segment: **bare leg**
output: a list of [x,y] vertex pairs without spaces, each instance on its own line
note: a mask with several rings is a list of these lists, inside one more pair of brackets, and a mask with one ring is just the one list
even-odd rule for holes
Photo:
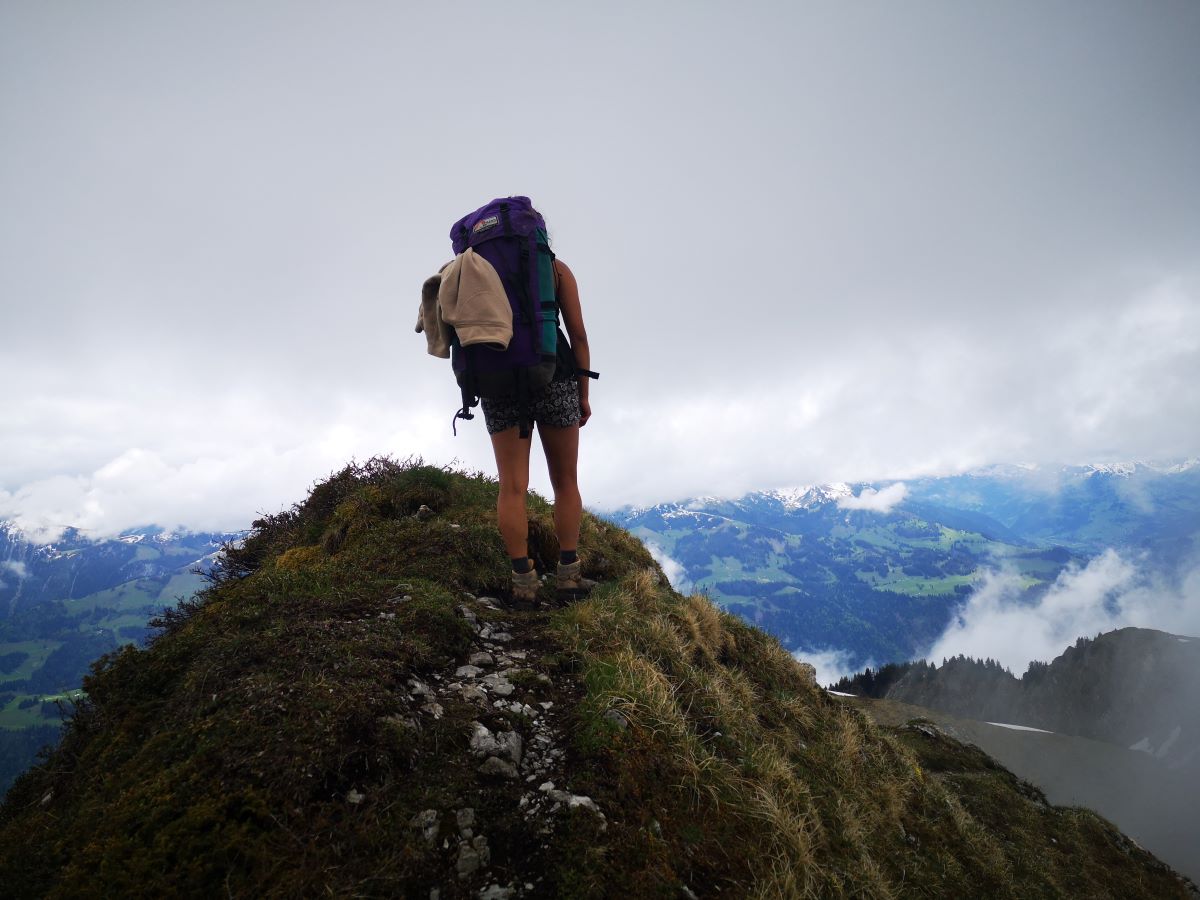
[[549,474],[554,494],[554,521],[560,550],[570,551],[578,548],[579,535],[582,511],[582,503],[577,481],[577,469],[579,438],[579,428],[577,424],[564,428],[537,427],[546,457]]
[[529,476],[529,460],[531,440],[519,438],[519,429],[515,426],[504,431],[491,435],[499,476],[499,488],[497,511],[499,527],[506,551],[512,559],[528,556],[528,525],[526,501]]

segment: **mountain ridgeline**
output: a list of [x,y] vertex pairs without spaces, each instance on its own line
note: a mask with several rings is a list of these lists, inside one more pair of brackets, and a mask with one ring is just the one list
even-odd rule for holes
[[[613,518],[673,562],[687,584],[710,592],[723,607],[768,630],[792,649],[836,648],[847,652],[851,665],[914,659],[929,650],[988,572],[1003,569],[1020,576],[1024,601],[1033,602],[1046,593],[1064,571],[1112,548],[1133,554],[1144,568],[1170,581],[1185,575],[1200,549],[1200,464],[1192,460],[1172,465],[1085,466],[1049,469],[998,467],[958,476],[916,479],[898,485],[826,485],[783,491],[754,492],[732,500],[709,497],[614,511]],[[876,489],[894,490],[893,503],[862,502]]]
[[1172,766],[1196,765],[1200,775],[1200,640],[1148,629],[1126,628],[1079,640],[1052,662],[1033,662],[1020,679],[992,660],[979,661],[960,655],[935,666],[925,661],[889,665],[845,678],[833,686],[836,690],[924,706],[967,718],[1012,723],[1100,740],[1152,754]]
[[[163,618],[147,647],[125,646],[96,663],[57,750],[15,782],[0,809],[0,885],[16,897],[198,896],[633,897],[989,896],[1196,897],[1195,887],[1088,810],[1056,807],[985,754],[921,720],[884,728],[827,694],[777,640],[697,596],[674,592],[643,546],[625,530],[586,514],[580,548],[586,575],[601,582],[591,598],[559,609],[548,584],[535,610],[504,607],[508,562],[495,527],[495,482],[420,464],[378,459],[349,467],[316,486],[302,504],[259,520],[243,544],[229,544],[207,590]],[[531,499],[530,552],[542,568],[556,559],[551,507]]]

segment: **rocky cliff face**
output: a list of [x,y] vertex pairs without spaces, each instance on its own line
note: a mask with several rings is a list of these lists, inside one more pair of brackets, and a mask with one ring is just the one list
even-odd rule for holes
[[[85,683],[87,694],[53,756],[17,781],[0,810],[0,883],[15,896],[221,895],[474,897],[887,896],[1195,896],[1189,884],[1092,813],[1056,808],[989,758],[921,720],[884,730],[829,697],[774,639],[717,610],[705,597],[675,594],[640,543],[619,528],[586,516],[581,545],[586,574],[602,583],[591,599],[559,609],[548,587],[537,609],[506,609],[507,563],[494,524],[495,483],[426,466],[373,460],[319,484],[302,505],[259,521],[242,547],[231,548],[211,590],[162,622],[161,633],[146,649],[126,648],[101,660]],[[542,564],[556,558],[550,507],[535,497],[531,503],[531,553]]]

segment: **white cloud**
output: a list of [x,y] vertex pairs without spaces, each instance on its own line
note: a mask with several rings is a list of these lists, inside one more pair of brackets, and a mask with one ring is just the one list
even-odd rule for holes
[[1090,637],[1122,627],[1137,626],[1187,635],[1200,635],[1200,568],[1194,568],[1178,579],[1148,574],[1137,563],[1110,549],[1081,567],[1067,567],[1043,597],[1032,603],[1021,600],[1022,578],[1016,571],[991,571],[926,656],[935,663],[960,653],[977,658],[994,658],[1020,676],[1032,660],[1048,661],[1058,656],[1079,637]]
[[793,656],[799,661],[811,664],[816,671],[816,682],[823,686],[827,686],[845,677],[852,676],[867,667],[875,668],[876,664],[872,659],[860,664],[853,663],[851,652],[832,648],[801,648],[793,651]]
[[645,546],[652,557],[662,568],[672,587],[677,591],[684,594],[690,593],[693,586],[691,581],[687,576],[683,565],[668,555],[662,547],[653,541],[644,541]]
[[904,500],[908,493],[907,487],[902,481],[878,490],[871,488],[864,488],[858,496],[850,496],[839,498],[837,504],[840,509],[865,510],[883,513],[888,513],[898,504]]
[[[211,434],[189,447],[190,429],[156,433],[153,421],[144,421],[131,428],[127,438],[139,442],[76,474],[39,476],[12,490],[0,490],[0,520],[13,521],[32,542],[50,542],[67,527],[76,527],[92,538],[110,537],[130,528],[152,524],[198,530],[242,530],[261,512],[273,512],[302,500],[311,485],[355,458],[361,460],[380,453],[401,458],[418,454],[438,463],[454,461],[448,414],[444,417],[432,411],[401,411],[362,402],[347,409],[323,409],[332,421],[308,422],[303,417],[291,418],[289,409],[233,410],[222,424],[207,423],[224,434],[225,446]],[[487,465],[479,433],[458,445],[473,456],[464,464]]]
[[[599,508],[800,483],[897,480],[1003,462],[1187,456],[1200,450],[1200,301],[1194,253],[1200,180],[1191,177],[1196,117],[1180,116],[1195,67],[1188,11],[1149,17],[1125,10],[1118,28],[1065,9],[1039,12],[1042,28],[1009,11],[982,19],[942,9],[875,11],[865,32],[857,11],[782,9],[765,31],[732,5],[697,15],[636,21],[640,41],[627,41],[634,11],[486,12],[459,49],[477,57],[507,34],[538,35],[562,77],[547,81],[545,103],[570,111],[557,125],[555,153],[530,156],[519,118],[488,112],[489,154],[472,154],[481,125],[443,102],[474,87],[469,67],[429,86],[436,41],[394,52],[396,34],[438,34],[454,23],[452,12],[384,5],[353,19],[315,8],[280,30],[263,9],[80,12],[66,29],[45,4],[26,4],[0,28],[0,103],[8,117],[0,173],[2,351],[8,379],[0,419],[0,512],[44,530],[79,523],[103,534],[146,522],[242,527],[256,511],[294,503],[310,483],[355,456],[416,454],[491,470],[494,457],[480,421],[448,439],[456,393],[448,365],[427,358],[412,325],[419,283],[447,257],[449,223],[499,192],[528,192],[547,215],[557,250],[578,274],[594,359],[593,420],[583,434],[579,474],[586,503]],[[1077,79],[1061,79],[1062,48],[1049,38],[1062,26],[1085,36],[1071,46]],[[647,221],[676,223],[648,240],[630,231],[628,209]],[[1027,51],[1015,67],[996,35],[1019,35]],[[1113,171],[1137,172],[1137,190],[1113,191]],[[775,61],[786,57],[801,69],[779,79]],[[713,222],[755,222],[754,228],[707,228]],[[535,461],[533,485],[545,493],[549,483]],[[714,51],[731,64],[705,67]]]
[[[591,388],[594,417],[581,434],[580,483],[586,505],[602,509],[699,495],[738,496],[748,491],[795,483],[885,481],[956,472],[992,462],[1187,457],[1200,445],[1200,393],[1187,387],[1200,379],[1200,358],[1189,335],[1200,334],[1200,292],[1175,281],[1131,296],[1109,316],[1046,310],[1037,323],[1014,314],[1014,326],[980,335],[967,321],[936,334],[899,329],[887,339],[859,338],[851,355],[836,341],[815,346],[786,373],[763,373],[761,382],[743,387],[677,379],[671,358],[625,356],[615,334],[607,347],[601,336],[619,310],[595,306],[594,364],[605,376]],[[138,359],[89,358],[86,378],[43,360],[16,361],[29,386],[6,397],[0,419],[0,519],[15,518],[43,532],[73,524],[108,534],[141,524],[242,528],[261,510],[274,510],[300,500],[309,484],[350,460],[385,453],[494,471],[493,453],[481,419],[459,425],[459,438],[450,435],[450,419],[459,397],[447,363],[427,357],[404,317],[378,347],[374,331],[353,360],[331,351],[318,376],[294,353],[234,384],[215,382],[169,364],[170,347],[147,346]],[[884,511],[904,498],[902,483],[848,501],[850,506]],[[535,448],[530,472],[533,489],[550,493],[540,450]],[[140,376],[143,367],[157,371],[153,381]],[[332,342],[358,340],[333,333]]]

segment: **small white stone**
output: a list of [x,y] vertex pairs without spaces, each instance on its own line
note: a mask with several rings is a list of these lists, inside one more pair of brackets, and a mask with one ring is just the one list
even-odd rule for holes
[[431,702],[424,704],[421,708],[423,711],[431,715],[436,719],[440,719],[444,712],[443,708],[438,702]]
[[456,867],[459,879],[466,879],[485,864],[478,850],[465,840],[460,844]]
[[460,688],[462,698],[468,702],[487,703],[487,696],[483,690],[477,686],[469,685]]
[[599,815],[600,811],[595,803],[590,797],[579,795],[571,795],[567,801],[570,808],[582,807]]
[[518,778],[518,772],[515,766],[511,763],[498,757],[488,757],[478,769],[479,772],[486,775],[498,775],[508,778]]
[[431,845],[435,842],[439,826],[439,812],[435,809],[428,809],[419,813],[410,820],[409,825],[422,831],[425,840]]

